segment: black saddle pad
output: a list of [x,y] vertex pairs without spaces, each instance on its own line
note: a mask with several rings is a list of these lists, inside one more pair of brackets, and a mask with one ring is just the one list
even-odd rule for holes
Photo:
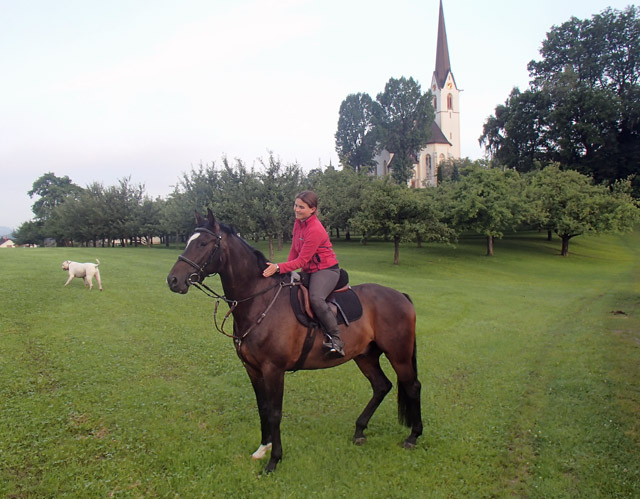
[[[334,292],[328,296],[327,301],[336,307],[336,313],[338,324],[346,324],[347,326],[352,322],[361,318],[363,311],[361,303],[355,292],[350,288],[343,291]],[[302,309],[298,296],[299,290],[299,286],[291,286],[290,299],[293,310],[299,322],[306,326],[313,324],[318,325],[318,321],[309,317],[307,313]]]

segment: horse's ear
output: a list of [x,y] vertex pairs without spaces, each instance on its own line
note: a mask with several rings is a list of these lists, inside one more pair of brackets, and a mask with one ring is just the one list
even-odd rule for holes
[[201,225],[205,223],[205,221],[203,217],[197,212],[199,211],[195,211],[195,217],[196,225]]
[[208,221],[211,227],[215,229],[216,232],[219,232],[219,227],[215,218],[210,208],[208,208],[207,211],[207,215]]

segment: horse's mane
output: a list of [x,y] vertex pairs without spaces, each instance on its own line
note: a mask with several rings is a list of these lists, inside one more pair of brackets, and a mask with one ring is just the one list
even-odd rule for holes
[[[219,223],[220,229],[225,234],[237,239],[254,255],[256,259],[256,263],[261,273],[267,265],[269,261],[261,251],[257,249],[252,246],[243,238],[239,235],[236,229],[232,226],[223,223]],[[207,222],[206,224],[208,228],[213,229]]]

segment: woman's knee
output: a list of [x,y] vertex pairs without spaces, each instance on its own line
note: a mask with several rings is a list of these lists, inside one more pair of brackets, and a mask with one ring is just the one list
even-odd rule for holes
[[314,310],[318,308],[324,308],[324,306],[326,302],[326,298],[321,295],[314,295],[310,294],[309,298],[310,304],[311,306]]

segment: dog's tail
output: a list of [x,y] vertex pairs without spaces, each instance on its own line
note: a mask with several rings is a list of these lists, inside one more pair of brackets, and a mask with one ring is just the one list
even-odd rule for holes
[[100,264],[100,261],[96,258],[97,266],[101,265]]

